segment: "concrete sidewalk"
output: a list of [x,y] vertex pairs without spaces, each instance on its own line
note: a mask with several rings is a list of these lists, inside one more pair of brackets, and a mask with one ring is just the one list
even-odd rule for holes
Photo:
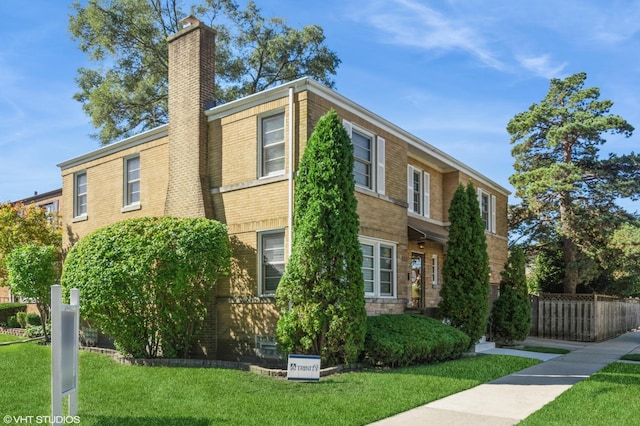
[[628,353],[640,353],[640,332],[630,332],[613,339],[598,343],[588,343],[568,342],[539,339],[527,339],[525,345],[567,348],[573,351],[565,355],[544,354],[503,349],[493,349],[483,353],[526,356],[543,360],[540,364],[484,384],[382,420],[371,424],[379,426],[408,425],[437,425],[441,426],[482,425],[514,425],[542,407],[575,384],[583,380]]

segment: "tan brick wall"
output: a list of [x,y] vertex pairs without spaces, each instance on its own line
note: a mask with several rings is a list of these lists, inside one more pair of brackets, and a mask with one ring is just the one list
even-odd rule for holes
[[[109,224],[134,217],[153,216],[163,216],[168,180],[168,163],[167,138],[165,137],[118,152],[62,171],[63,195],[61,204],[63,221],[63,247],[67,247],[85,235],[93,231]],[[124,204],[124,159],[135,154],[140,155],[140,209],[126,212],[121,211]],[[83,221],[73,222],[74,204],[74,173],[85,170],[87,174],[87,219]]]

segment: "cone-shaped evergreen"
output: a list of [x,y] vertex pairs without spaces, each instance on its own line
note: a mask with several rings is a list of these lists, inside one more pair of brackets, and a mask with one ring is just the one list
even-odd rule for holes
[[492,310],[492,318],[493,330],[496,340],[506,343],[523,340],[529,335],[531,324],[531,307],[528,295],[525,271],[525,258],[524,251],[519,247],[515,247],[510,250],[509,258],[502,273],[502,277],[500,285],[500,296],[494,303]]
[[319,120],[315,129],[308,142],[301,160],[295,188],[294,234],[292,252],[283,277],[276,292],[276,300],[281,313],[277,329],[280,347],[284,352],[321,355],[324,363],[354,362],[362,351],[366,329],[366,316],[362,270],[362,255],[358,241],[359,221],[356,209],[357,203],[354,192],[353,163],[353,150],[351,142],[335,111],[331,110]]
[[439,312],[442,317],[449,320],[452,326],[460,329],[470,337],[473,345],[485,333],[489,311],[489,275],[490,271],[484,225],[480,214],[480,210],[475,189],[470,182],[466,188],[460,184],[453,196],[449,210],[449,219],[450,223],[448,247],[442,270],[443,280],[443,287],[440,293],[442,299],[439,305]]

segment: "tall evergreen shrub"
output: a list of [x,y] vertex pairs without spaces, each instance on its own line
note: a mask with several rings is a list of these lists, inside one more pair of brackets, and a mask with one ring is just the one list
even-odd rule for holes
[[500,285],[500,296],[494,303],[492,310],[492,322],[493,332],[496,340],[509,344],[515,341],[522,341],[529,335],[531,324],[531,307],[528,293],[525,270],[525,257],[523,249],[517,246],[512,248],[504,268]]
[[444,261],[442,273],[443,277],[443,286],[440,293],[442,300],[439,305],[439,311],[441,316],[449,321],[451,325],[465,332],[471,339],[472,344],[478,341],[485,332],[489,313],[489,276],[490,272],[484,224],[481,217],[476,190],[470,182],[466,188],[460,184],[454,194],[449,210],[449,219],[450,223],[447,255]]
[[295,204],[292,253],[276,293],[277,304],[281,312],[277,329],[279,345],[284,352],[321,355],[324,363],[330,364],[355,361],[363,349],[366,327],[366,318],[363,277],[361,272],[362,258],[358,239],[359,223],[354,189],[352,144],[336,112],[331,110],[319,120],[302,157],[295,187]]

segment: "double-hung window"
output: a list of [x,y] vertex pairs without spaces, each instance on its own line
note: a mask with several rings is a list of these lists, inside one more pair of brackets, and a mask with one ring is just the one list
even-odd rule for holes
[[354,166],[353,173],[356,184],[368,188],[372,189],[372,178],[373,144],[373,137],[357,130],[352,130],[352,140],[354,151]]
[[496,197],[478,188],[478,201],[480,208],[480,212],[483,223],[487,232],[496,233]]
[[357,126],[346,120],[343,120],[343,125],[352,142],[354,157],[354,165],[353,172],[354,180],[356,185],[376,192],[380,194],[385,194],[385,139]]
[[426,217],[430,217],[430,177],[429,173],[425,172],[413,166],[409,165],[407,174],[408,178],[407,189],[407,200],[410,212]]
[[260,139],[259,160],[260,177],[264,177],[283,173],[285,168],[285,114],[282,112],[272,115],[260,117],[259,122],[259,135]]
[[125,206],[135,205],[140,203],[140,156],[125,158],[124,176],[125,180],[124,185],[124,193],[125,197],[124,202]]
[[362,272],[364,279],[365,296],[374,297],[396,297],[396,248],[395,244],[367,238],[360,238],[360,245],[363,256]]
[[269,231],[258,233],[259,239],[260,273],[261,295],[274,295],[285,269],[285,236],[284,231]]
[[87,172],[79,172],[74,175],[74,217],[79,217],[87,215]]

